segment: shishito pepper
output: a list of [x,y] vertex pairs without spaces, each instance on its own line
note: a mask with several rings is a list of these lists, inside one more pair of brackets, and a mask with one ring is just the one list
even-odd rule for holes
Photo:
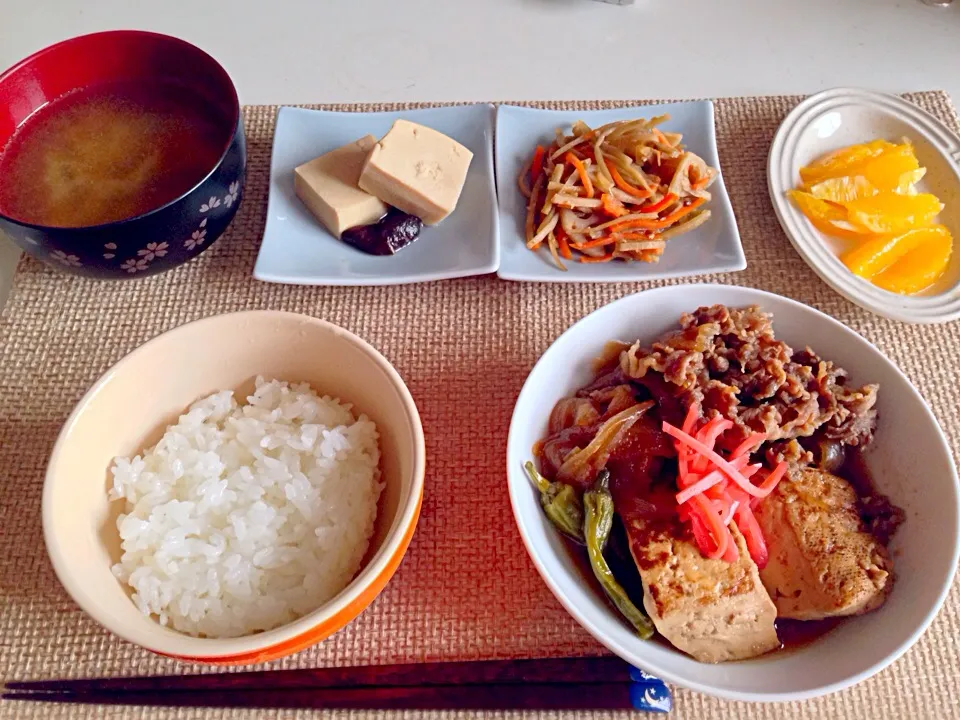
[[615,509],[612,495],[609,489],[609,472],[604,469],[599,475],[593,487],[584,494],[583,500],[584,510],[584,520],[583,533],[585,537],[590,563],[595,576],[609,599],[633,626],[642,639],[649,639],[654,634],[654,627],[650,619],[633,604],[623,587],[618,583],[603,555],[607,543],[612,529]]
[[540,502],[546,516],[560,532],[582,545],[585,541],[583,533],[583,510],[581,500],[576,490],[570,485],[559,482],[550,482],[537,471],[533,463],[528,461],[524,467],[531,480],[540,492]]

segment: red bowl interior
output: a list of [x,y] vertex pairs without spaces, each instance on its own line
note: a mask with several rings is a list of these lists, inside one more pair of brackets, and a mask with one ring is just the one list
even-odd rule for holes
[[239,118],[239,103],[234,85],[224,69],[209,55],[193,45],[173,37],[148,32],[122,30],[97,33],[73,38],[44,49],[25,59],[0,75],[0,149],[4,146],[19,125],[35,111],[71,90],[111,82],[144,79],[172,80],[196,92],[215,109],[220,110],[225,122],[223,151],[227,148]]

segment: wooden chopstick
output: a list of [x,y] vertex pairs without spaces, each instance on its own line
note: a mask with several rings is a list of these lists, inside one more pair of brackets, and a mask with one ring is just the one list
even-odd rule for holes
[[206,707],[399,709],[636,709],[663,712],[670,709],[670,692],[662,681],[637,670],[615,657],[530,660],[480,661],[208,674],[196,675],[15,682],[7,683],[2,694],[3,699],[83,704]]

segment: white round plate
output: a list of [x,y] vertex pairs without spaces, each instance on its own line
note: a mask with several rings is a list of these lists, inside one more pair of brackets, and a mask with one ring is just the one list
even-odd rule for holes
[[960,243],[960,139],[938,120],[916,106],[895,96],[858,89],[836,88],[811,96],[799,104],[783,121],[772,144],[768,160],[768,188],[773,205],[782,228],[799,254],[828,285],[852,302],[880,315],[899,321],[914,323],[937,323],[960,319],[960,251],[955,249],[944,278],[919,295],[905,296],[886,291],[851,273],[838,257],[847,247],[845,241],[828,237],[815,229],[784,193],[800,183],[799,169],[824,154],[849,145],[882,138],[895,143],[906,137],[914,146],[918,159],[927,172],[917,189],[936,194],[946,206],[939,219]]
[[[641,292],[608,304],[577,322],[555,341],[532,369],[518,397],[511,420],[506,454],[508,486],[514,515],[525,546],[544,581],[566,610],[601,643],[626,661],[669,682],[726,699],[757,701],[801,700],[840,690],[874,675],[902,655],[929,626],[948,593],[960,553],[960,487],[949,446],[932,412],[904,374],[872,344],[833,318],[793,300],[746,287],[684,284]],[[850,372],[851,383],[877,382],[880,386],[877,435],[864,457],[876,487],[905,511],[906,520],[891,542],[897,581],[884,605],[875,612],[849,620],[809,645],[738,662],[705,665],[660,641],[642,641],[585,575],[540,507],[539,497],[522,467],[532,457],[534,444],[544,436],[553,405],[593,379],[592,363],[610,339],[648,343],[677,326],[681,313],[717,303],[733,307],[755,305],[772,314],[776,337],[794,347],[809,345]]]

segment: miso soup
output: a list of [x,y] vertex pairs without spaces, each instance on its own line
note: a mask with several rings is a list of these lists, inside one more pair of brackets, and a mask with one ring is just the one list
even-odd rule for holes
[[0,214],[25,223],[59,227],[84,227],[128,219],[160,207],[184,194],[204,178],[216,165],[233,130],[222,110],[184,86],[157,80],[105,84],[72,91],[41,108],[23,122],[0,152]]

